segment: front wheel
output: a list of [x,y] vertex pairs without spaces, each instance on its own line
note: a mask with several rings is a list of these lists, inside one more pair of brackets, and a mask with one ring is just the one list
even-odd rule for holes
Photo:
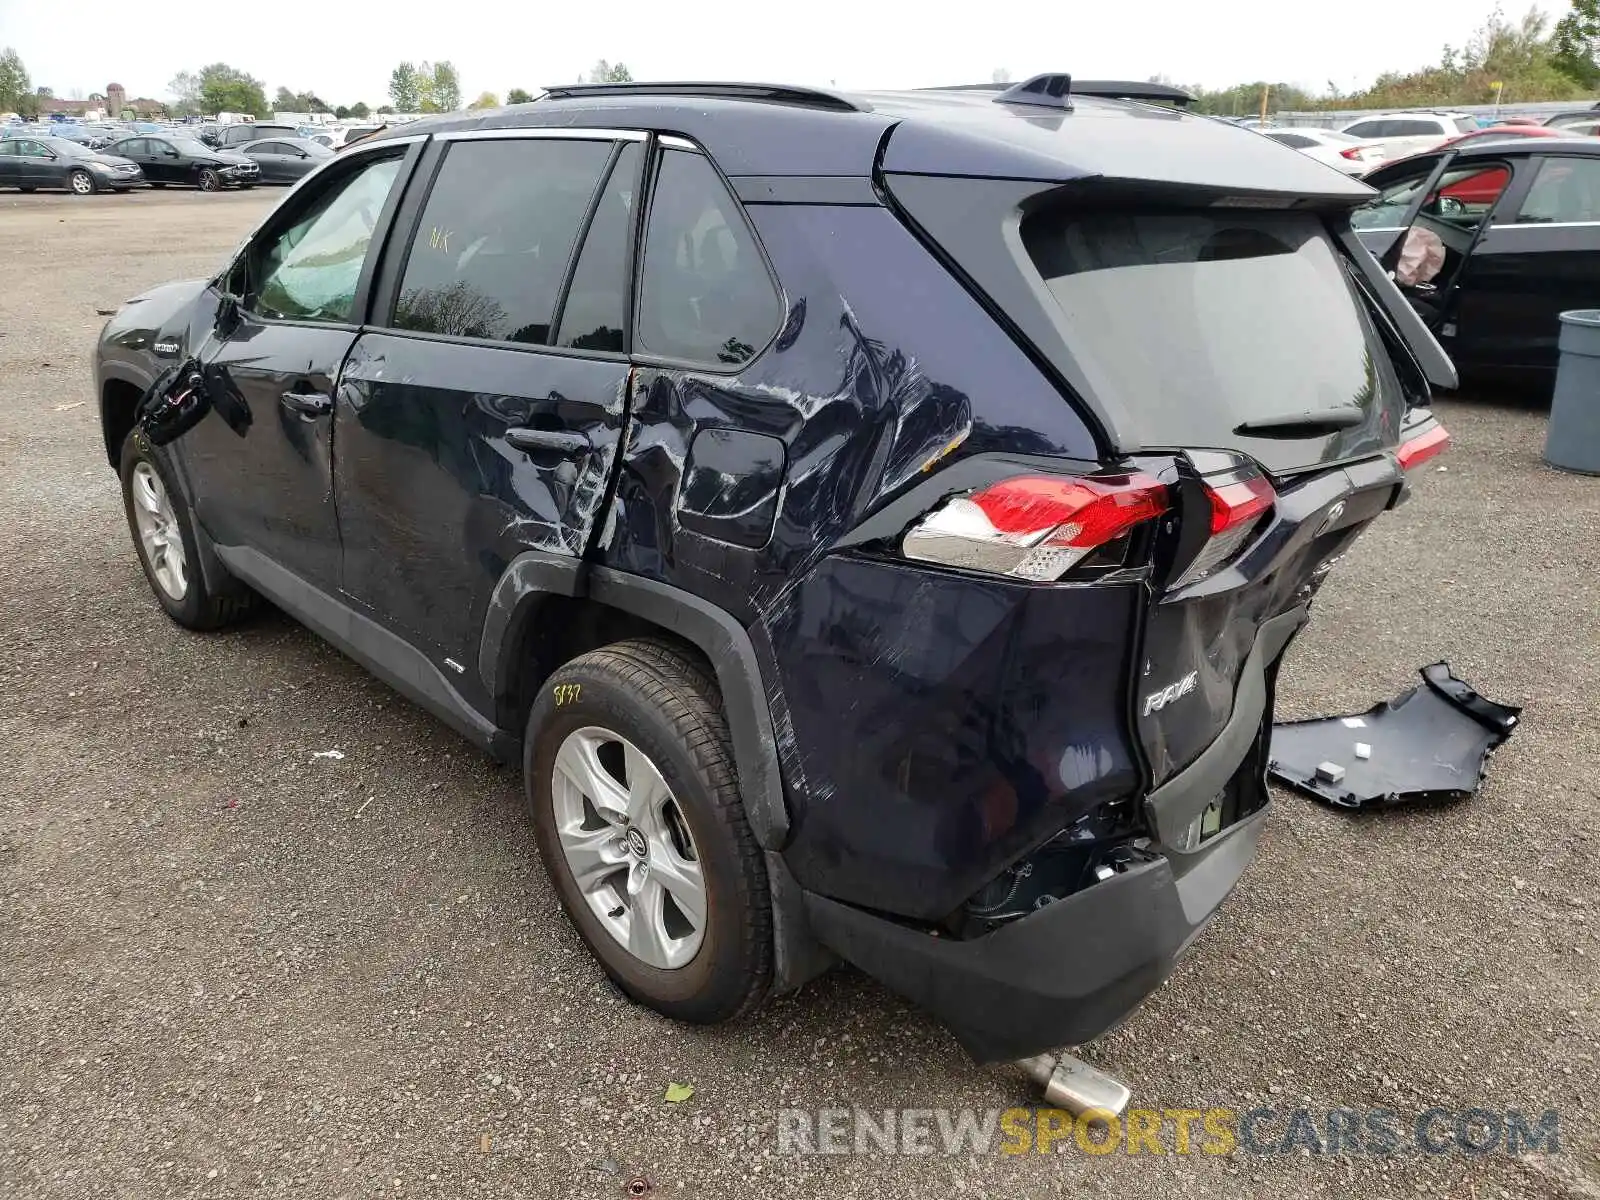
[[97,190],[95,182],[91,175],[85,170],[72,170],[69,179],[69,188],[73,194],[83,196],[92,194]]
[[243,182],[238,185],[241,190],[250,190],[257,185],[253,182]]
[[220,174],[213,168],[204,168],[199,172],[197,183],[200,190],[204,192],[213,192],[219,190],[222,186],[222,180]]
[[229,576],[219,562],[211,563],[211,573],[220,580],[219,590],[213,593],[199,564],[202,551],[189,507],[174,482],[162,451],[150,444],[138,428],[124,442],[120,469],[127,520],[145,573],[156,599],[174,622],[191,629],[214,629],[237,621],[253,609],[256,597],[245,585]]
[[566,913],[606,972],[627,995],[669,1017],[702,1024],[728,1020],[756,1008],[768,992],[772,971],[771,909],[765,865],[743,810],[720,693],[698,660],[668,643],[637,638],[585,654],[552,673],[533,706],[525,735],[524,786],[542,859]]

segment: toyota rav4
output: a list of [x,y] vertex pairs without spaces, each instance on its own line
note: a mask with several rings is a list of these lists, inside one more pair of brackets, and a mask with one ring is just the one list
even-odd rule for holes
[[850,95],[752,84],[605,85],[556,89],[533,105],[439,117],[372,137],[303,180],[213,278],[156,288],[107,323],[95,360],[106,452],[122,481],[130,530],[156,599],[181,626],[215,629],[267,598],[496,757],[519,763],[540,853],[565,912],[610,977],[637,1001],[688,1022],[727,1020],[845,958],[940,1017],[982,1062],[1090,1040],[1118,1022],[1159,985],[1247,867],[1267,814],[1264,760],[1278,666],[1330,566],[1407,488],[1405,470],[1445,445],[1427,399],[1453,368],[1349,226],[1370,189],[1264,137],[1182,111],[1168,89],[1043,77],[1015,87]]

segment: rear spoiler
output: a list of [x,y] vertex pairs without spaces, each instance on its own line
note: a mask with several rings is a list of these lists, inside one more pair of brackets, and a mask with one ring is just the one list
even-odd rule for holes
[[1005,88],[995,99],[995,103],[1026,104],[1048,107],[1071,108],[1071,95],[1169,104],[1183,109],[1196,100],[1192,94],[1173,86],[1150,82],[1106,80],[1076,80],[1068,73],[1048,73],[1035,76],[1024,82]]

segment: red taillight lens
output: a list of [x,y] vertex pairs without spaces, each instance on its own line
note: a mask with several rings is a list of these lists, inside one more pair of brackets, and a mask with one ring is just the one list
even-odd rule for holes
[[1276,498],[1275,490],[1267,479],[1258,476],[1250,479],[1216,486],[1206,485],[1206,491],[1212,508],[1211,533],[1215,536],[1253,519],[1272,507]]
[[1352,147],[1340,152],[1341,156],[1349,160],[1360,161],[1364,158],[1365,147]]
[[1448,448],[1452,439],[1443,425],[1435,424],[1418,434],[1401,443],[1396,452],[1398,461],[1402,469],[1408,470],[1438,455]]
[[1182,587],[1202,579],[1230,561],[1242,550],[1276,501],[1276,493],[1269,480],[1259,475],[1245,479],[1221,484],[1204,483],[1204,487],[1211,507],[1211,537],[1184,573],[1172,586]]
[[1090,553],[1167,510],[1166,487],[1149,475],[1137,474],[1075,478],[1031,476],[1008,479],[966,497],[953,499],[918,523],[905,536],[901,549],[910,558],[1041,581],[1055,580]]

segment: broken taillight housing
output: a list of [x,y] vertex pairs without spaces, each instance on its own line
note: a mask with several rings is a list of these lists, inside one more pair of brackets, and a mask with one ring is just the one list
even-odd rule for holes
[[1270,481],[1258,474],[1225,482],[1203,482],[1210,505],[1210,538],[1174,586],[1181,587],[1206,577],[1233,559],[1245,546],[1276,502],[1276,493]]
[[1078,477],[1024,476],[1003,480],[965,497],[953,498],[914,525],[903,538],[902,550],[907,558],[1036,581],[1057,580],[1086,557],[1168,510],[1167,488],[1150,475],[1133,473],[1111,476]]
[[1435,423],[1401,443],[1397,449],[1396,454],[1400,467],[1405,470],[1409,470],[1441,453],[1449,447],[1451,440],[1447,430],[1443,425]]

